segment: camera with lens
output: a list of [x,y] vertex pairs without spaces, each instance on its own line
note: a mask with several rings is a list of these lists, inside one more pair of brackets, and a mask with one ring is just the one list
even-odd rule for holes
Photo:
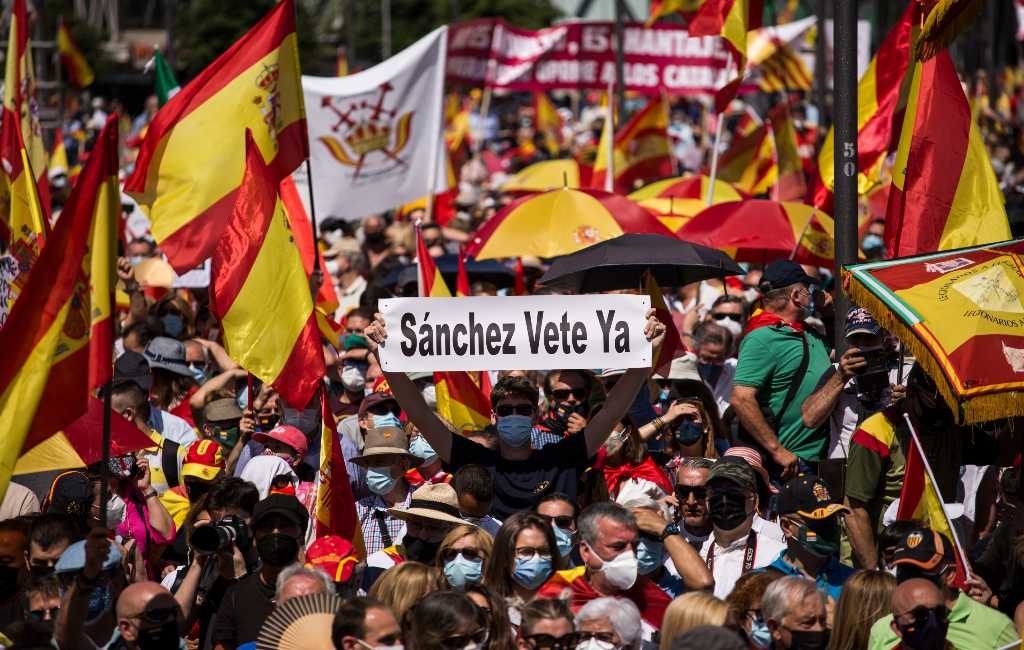
[[226,515],[220,521],[206,525],[195,527],[192,532],[190,540],[190,546],[193,552],[200,554],[211,554],[228,550],[235,546],[242,550],[247,549],[251,544],[252,539],[250,529],[240,517],[233,515]]
[[887,389],[891,388],[889,375],[892,364],[895,360],[895,353],[883,346],[872,347],[860,349],[860,355],[866,360],[866,365],[858,371],[854,380],[858,398],[862,403],[876,404],[881,402]]
[[568,421],[571,414],[575,412],[583,415],[584,404],[579,404],[575,406],[567,404],[561,403],[555,406],[550,414],[539,423],[553,433],[562,436],[566,435],[568,428]]

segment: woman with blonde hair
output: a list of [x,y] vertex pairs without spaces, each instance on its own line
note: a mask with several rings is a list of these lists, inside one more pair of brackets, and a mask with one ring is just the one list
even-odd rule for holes
[[896,587],[896,579],[889,573],[882,571],[860,570],[851,575],[844,584],[833,619],[833,624],[828,650],[860,650],[867,648],[871,628],[874,622],[891,612],[891,599]]
[[490,556],[493,549],[493,538],[486,532],[476,526],[460,525],[452,529],[442,541],[435,559],[435,565],[440,570],[448,587],[457,590],[464,590],[469,584],[479,584],[482,580],[484,564]]
[[369,590],[369,596],[382,602],[394,613],[396,619],[400,621],[408,610],[430,593],[444,589],[440,571],[436,568],[414,561],[407,561],[385,570]]
[[673,600],[666,609],[662,623],[659,650],[669,650],[675,638],[695,627],[703,625],[721,626],[725,624],[729,613],[729,609],[725,602],[717,598],[709,592],[699,591],[693,591],[685,594]]

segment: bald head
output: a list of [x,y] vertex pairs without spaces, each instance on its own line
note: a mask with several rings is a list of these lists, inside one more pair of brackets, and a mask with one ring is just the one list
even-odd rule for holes
[[125,619],[137,617],[154,598],[164,595],[174,602],[170,592],[158,583],[148,581],[130,584],[122,591],[117,601],[116,612],[118,619]]
[[318,593],[327,593],[328,589],[323,580],[319,579],[315,576],[303,574],[299,574],[293,576],[283,583],[280,590],[277,602],[281,604],[294,597]]
[[921,606],[932,608],[944,604],[943,592],[931,581],[921,578],[913,578],[900,583],[894,592],[892,598],[892,608],[894,619],[898,619],[915,608]]

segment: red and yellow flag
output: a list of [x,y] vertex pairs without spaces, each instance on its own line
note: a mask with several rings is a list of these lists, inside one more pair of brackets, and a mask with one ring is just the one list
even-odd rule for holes
[[799,152],[796,132],[787,103],[782,102],[771,109],[768,118],[772,128],[778,170],[776,182],[772,189],[772,201],[803,201],[807,193],[807,185],[801,158]]
[[437,404],[436,409],[439,416],[452,423],[456,432],[475,431],[482,430],[491,424],[490,382],[487,372],[471,373],[460,371],[450,371],[448,372],[434,372],[434,379]]
[[[909,85],[905,80],[912,55],[913,32],[920,23],[919,2],[910,0],[900,20],[887,35],[858,83],[857,144],[859,193],[866,193],[874,184],[868,174],[897,144]],[[832,212],[835,171],[834,166],[834,128],[830,128],[818,154],[818,179],[814,189],[814,204],[828,212]]]
[[142,143],[133,175],[125,182],[125,190],[137,200],[152,222],[152,233],[178,273],[195,266],[211,255],[232,218],[246,164],[243,133],[248,129],[279,180],[292,171],[309,155],[299,65],[293,0],[282,0],[259,22],[163,106],[153,120]]
[[47,176],[47,156],[38,115],[34,108],[36,101],[36,87],[30,42],[26,5],[26,0],[14,0],[11,10],[11,20],[5,69],[4,94],[4,111],[13,113],[15,123],[19,125],[23,144],[28,153],[28,166],[36,182],[40,205],[47,220],[50,213],[50,201]]
[[759,88],[765,92],[778,92],[790,90],[808,91],[812,88],[813,79],[812,74],[802,59],[786,44],[775,40],[771,45],[771,52],[766,52],[764,57],[755,62],[753,54],[750,62],[752,66],[756,66],[760,71],[762,76],[758,83]]
[[60,174],[69,175],[69,162],[61,128],[57,127],[54,133],[54,140],[53,147],[50,154],[50,159],[49,174]]
[[649,16],[646,25],[650,26],[662,18],[674,14],[681,14],[687,17],[692,16],[693,12],[698,10],[704,0],[650,0]]
[[418,293],[422,297],[452,297],[451,293],[444,280],[443,276],[437,268],[423,241],[421,230],[417,224],[416,229],[417,259],[419,287]]
[[518,296],[522,296],[527,295],[527,292],[525,274],[522,257],[517,257],[516,262],[514,280],[513,295]]
[[778,166],[775,159],[774,147],[769,125],[763,123],[748,135],[735,138],[732,144],[721,156],[718,162],[717,179],[730,183],[741,191],[752,196],[768,192],[778,177]]
[[[664,96],[652,100],[629,120],[614,136],[613,162],[614,190],[620,193],[626,193],[634,189],[635,183],[673,175],[673,156],[671,142],[667,132],[668,124],[668,104]],[[606,137],[603,131],[589,187],[605,189],[608,164]]]
[[915,64],[896,157],[886,217],[885,236],[888,253],[893,258],[927,251],[945,250],[1006,240],[1011,238],[1003,197],[976,123],[971,118],[971,111],[948,50],[925,62]]
[[59,57],[71,83],[79,88],[86,88],[94,82],[94,74],[92,70],[63,20],[62,16],[58,20],[58,25],[56,41]]
[[652,367],[655,373],[664,377],[668,376],[672,360],[676,357],[685,354],[686,348],[674,323],[661,288],[652,274],[648,274],[646,281],[646,290],[651,300],[651,306],[656,312],[658,319],[665,323],[667,327],[665,338],[656,359],[653,360]]
[[346,49],[344,46],[339,46],[336,51],[336,60],[335,73],[337,77],[344,77],[349,75],[349,67]]
[[324,361],[307,277],[278,193],[279,181],[277,174],[264,160],[252,132],[246,130],[246,168],[240,184],[232,217],[217,242],[211,258],[210,308],[222,322],[224,343],[228,354],[251,373],[276,389],[288,405],[300,409],[309,402],[325,373]]
[[335,419],[330,409],[325,391],[321,391],[322,436],[320,450],[320,460],[314,516],[316,529],[315,533],[317,538],[329,535],[337,535],[351,542],[359,559],[364,560],[366,556],[364,540],[355,507],[355,502],[341,447]]
[[471,295],[470,284],[466,267],[466,255],[464,250],[461,246],[458,257],[458,268],[456,282],[456,297],[466,297]]
[[535,92],[533,101],[535,117],[535,130],[543,136],[546,149],[550,155],[557,156],[561,149],[562,139],[563,120],[556,107],[545,92]]
[[738,91],[746,65],[748,32],[761,27],[763,12],[763,0],[705,0],[689,25],[690,36],[721,36],[734,57],[734,78],[716,93],[715,108],[718,113],[723,113]]
[[86,411],[89,392],[106,382],[112,374],[113,334],[111,320],[114,278],[116,225],[120,212],[120,196],[117,183],[117,117],[115,113],[103,129],[80,178],[66,202],[61,217],[29,279],[22,299],[17,302],[0,336],[0,349],[4,349],[4,363],[0,365],[0,426],[5,433],[0,439],[0,499],[5,490],[18,456],[76,420]]

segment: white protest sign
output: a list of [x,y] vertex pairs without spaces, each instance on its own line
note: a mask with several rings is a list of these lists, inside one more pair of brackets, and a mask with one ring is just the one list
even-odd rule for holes
[[404,298],[380,300],[380,307],[389,336],[378,352],[383,370],[402,372],[464,370],[522,370],[621,368],[650,367],[653,347],[644,335],[645,315],[651,306],[649,296],[602,294],[597,295],[557,295],[514,297]]

